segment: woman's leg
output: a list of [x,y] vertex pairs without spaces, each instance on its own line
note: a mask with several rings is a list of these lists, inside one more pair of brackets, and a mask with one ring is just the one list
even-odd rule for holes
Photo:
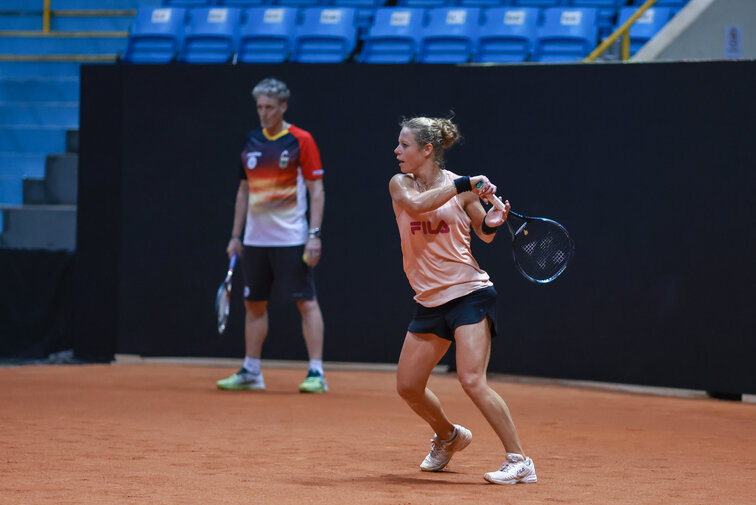
[[521,454],[525,456],[512,418],[506,403],[487,383],[486,373],[490,357],[491,341],[489,322],[488,317],[475,324],[459,326],[455,332],[457,374],[463,389],[483,414],[498,436],[507,452]]
[[418,415],[430,425],[441,440],[448,440],[453,436],[454,426],[447,418],[436,395],[426,386],[432,371],[447,351],[451,342],[430,334],[418,334],[407,332],[398,364],[397,375],[397,392]]

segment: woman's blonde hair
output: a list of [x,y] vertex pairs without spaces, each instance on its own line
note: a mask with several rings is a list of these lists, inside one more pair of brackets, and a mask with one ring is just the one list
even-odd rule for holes
[[431,118],[422,116],[403,120],[400,124],[401,128],[406,128],[412,132],[418,145],[423,146],[430,144],[433,146],[433,154],[434,160],[439,166],[443,167],[443,158],[444,152],[461,139],[458,127],[451,119],[441,118]]

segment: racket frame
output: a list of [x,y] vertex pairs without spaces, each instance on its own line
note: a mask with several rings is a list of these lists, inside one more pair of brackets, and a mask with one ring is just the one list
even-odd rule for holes
[[216,295],[215,308],[217,319],[217,324],[218,334],[222,335],[226,329],[230,310],[230,303],[232,284],[233,273],[237,262],[237,255],[235,252],[230,259],[226,276],[223,282],[218,289]]
[[[518,227],[515,232],[508,218],[506,222],[512,238],[513,249],[512,250],[513,259],[516,267],[522,276],[533,283],[540,284],[546,284],[551,282],[564,272],[564,271],[574,255],[574,243],[569,233],[565,227],[556,221],[547,218],[527,216],[518,213],[510,209],[507,216],[512,216],[523,221],[523,224]],[[546,279],[541,279],[535,278],[526,273],[521,266],[517,258],[516,249],[514,245],[517,238],[526,227],[529,221],[541,221],[549,223],[557,227],[564,233],[568,240],[569,244],[569,248],[566,259],[559,270],[553,275]],[[500,210],[505,212],[506,208],[503,202],[497,196],[493,195],[490,199],[491,203]]]

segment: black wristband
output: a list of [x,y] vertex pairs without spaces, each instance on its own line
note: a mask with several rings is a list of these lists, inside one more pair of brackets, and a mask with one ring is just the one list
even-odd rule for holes
[[492,227],[488,226],[484,218],[481,225],[481,230],[483,234],[490,235],[496,233],[498,229],[498,227]]
[[469,176],[464,176],[458,178],[454,180],[454,185],[456,190],[458,194],[464,192],[471,191],[472,189],[471,181]]

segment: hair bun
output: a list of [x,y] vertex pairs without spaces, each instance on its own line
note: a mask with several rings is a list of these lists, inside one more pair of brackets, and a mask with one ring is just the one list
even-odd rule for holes
[[446,149],[452,146],[459,140],[460,136],[458,128],[450,119],[439,118],[434,121],[436,121],[441,134],[442,139],[441,143],[442,147]]

